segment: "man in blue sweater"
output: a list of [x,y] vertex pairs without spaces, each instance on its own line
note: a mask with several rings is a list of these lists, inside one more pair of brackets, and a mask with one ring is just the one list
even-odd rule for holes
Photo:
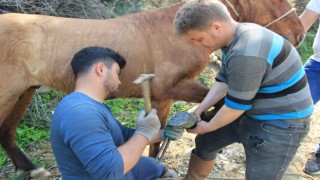
[[136,122],[136,129],[131,129],[120,124],[113,116],[111,110],[102,102],[108,97],[117,90],[120,83],[119,76],[121,69],[125,67],[126,62],[124,58],[119,54],[108,48],[94,47],[87,47],[76,53],[71,63],[72,69],[76,79],[75,91],[63,98],[56,107],[51,124],[51,139],[52,149],[61,173],[63,179],[108,179],[112,180],[127,179],[156,179],[160,177],[175,177],[175,171],[166,169],[164,165],[155,161],[154,158],[146,157],[141,157],[142,152],[148,144],[161,141],[166,136],[175,139],[180,138],[184,130],[179,128],[171,129],[167,127],[163,130],[159,131],[160,127],[160,123],[154,108],[147,116],[144,110],[141,111]]
[[[300,145],[301,140],[305,137],[309,130],[310,124],[309,116],[312,114],[314,107],[304,69],[299,55],[295,48],[289,42],[279,35],[257,24],[236,22],[229,13],[225,5],[217,0],[195,0],[186,2],[177,13],[175,20],[175,29],[178,34],[183,35],[200,48],[205,48],[212,52],[220,48],[223,52],[221,69],[216,77],[216,81],[205,98],[194,112],[199,118],[196,128],[187,131],[197,134],[196,140],[196,146],[191,155],[188,172],[185,179],[205,179],[211,171],[218,151],[222,148],[236,142],[242,143],[246,156],[246,170],[245,175],[246,179],[280,180]],[[200,114],[223,98],[225,103],[217,113],[209,122],[201,121]]]

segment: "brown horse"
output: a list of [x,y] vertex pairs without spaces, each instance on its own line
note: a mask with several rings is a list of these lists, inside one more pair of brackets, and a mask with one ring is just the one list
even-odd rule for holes
[[[42,86],[48,86],[69,93],[74,89],[74,79],[70,65],[70,61],[74,53],[85,47],[92,46],[108,47],[122,54],[127,59],[127,65],[120,76],[121,84],[117,97],[141,97],[141,91],[139,86],[132,83],[141,73],[152,73],[158,76],[151,81],[152,91],[152,102],[157,111],[163,127],[173,100],[181,100],[191,102],[200,102],[208,92],[208,89],[194,80],[208,64],[210,52],[200,48],[196,48],[175,34],[173,30],[173,20],[176,13],[182,3],[170,7],[133,13],[118,18],[105,20],[91,20],[20,14],[8,14],[0,15],[0,120],[0,143],[17,168],[30,172],[32,177],[47,175],[43,168],[38,168],[29,161],[16,144],[15,139],[16,129],[37,87]],[[257,23],[263,25],[272,24],[268,27],[289,39],[294,45],[298,45],[302,39],[304,31],[301,23],[287,0],[223,0],[236,20]],[[159,148],[159,144],[151,146],[150,155],[154,156]]]

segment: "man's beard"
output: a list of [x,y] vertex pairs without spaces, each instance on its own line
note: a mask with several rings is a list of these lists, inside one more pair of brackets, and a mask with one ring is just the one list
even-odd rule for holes
[[117,95],[118,89],[114,89],[112,86],[112,82],[111,84],[109,80],[108,80],[108,76],[104,82],[104,89],[107,94],[108,95],[104,98],[107,99],[112,99],[117,98]]
[[108,94],[109,95],[105,98],[108,99],[113,99],[117,98],[117,94],[118,90],[116,90]]
[[208,51],[210,53],[214,52],[215,50],[215,48],[211,46],[201,46]]

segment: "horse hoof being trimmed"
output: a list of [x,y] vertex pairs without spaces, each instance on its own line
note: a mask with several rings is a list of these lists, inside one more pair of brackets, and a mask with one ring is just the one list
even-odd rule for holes
[[29,171],[30,175],[32,178],[36,178],[47,177],[51,175],[51,173],[45,169],[41,167],[33,170],[31,170]]

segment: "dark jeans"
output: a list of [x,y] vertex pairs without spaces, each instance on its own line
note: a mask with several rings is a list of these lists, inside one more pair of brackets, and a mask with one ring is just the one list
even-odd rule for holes
[[138,162],[133,168],[131,171],[133,177],[130,179],[135,180],[154,180],[160,177],[164,171],[165,170],[165,166],[160,162],[159,164],[156,160],[155,162],[155,158],[150,157],[146,157],[142,156]]
[[[308,133],[310,126],[310,122],[309,118],[294,120],[281,121],[279,126],[275,123],[270,123],[267,121],[261,121],[255,120],[243,114],[240,118],[228,125],[217,130],[201,135],[197,135],[196,140],[196,145],[195,154],[203,160],[214,160],[218,151],[222,148],[236,142],[242,143],[246,154],[246,179],[251,180],[262,179],[271,180],[281,179],[290,162],[291,162],[299,146],[301,141]],[[282,126],[285,122],[286,127]]]

